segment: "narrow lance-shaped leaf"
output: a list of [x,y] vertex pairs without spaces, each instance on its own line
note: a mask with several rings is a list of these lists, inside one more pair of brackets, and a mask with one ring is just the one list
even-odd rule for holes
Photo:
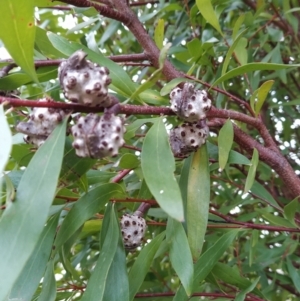
[[155,42],[158,48],[161,49],[163,48],[164,32],[164,19],[159,19],[155,28],[154,37]]
[[183,206],[181,194],[179,187],[174,175],[175,167],[175,161],[168,142],[168,137],[162,118],[158,119],[154,120],[154,125],[151,127],[146,136],[143,144],[141,158],[141,164],[144,177],[148,187],[154,197],[164,211],[172,217],[182,222],[184,218]]
[[288,220],[290,222],[295,226],[297,226],[294,219],[297,212],[299,213],[300,211],[299,197],[297,197],[289,203],[284,207],[284,214],[285,216]]
[[196,0],[196,3],[199,10],[205,20],[210,24],[223,36],[223,34],[219,23],[218,18],[214,10],[212,5],[211,0]]
[[246,180],[244,191],[244,193],[245,193],[250,190],[254,182],[256,173],[256,169],[259,161],[259,155],[257,149],[254,148],[253,154],[250,167],[249,170]]
[[2,184],[1,186],[2,171],[4,170],[7,160],[8,160],[11,149],[12,141],[11,133],[4,114],[3,105],[0,105],[0,136],[2,141],[0,149],[0,197],[1,195],[1,190]]
[[80,301],[102,301],[103,299],[106,283],[110,268],[116,252],[120,235],[118,226],[118,222],[115,215],[113,207],[109,215],[109,225],[102,249],[101,248],[100,254],[95,267],[87,285],[87,287]]
[[59,217],[59,214],[56,214],[47,224],[42,233],[39,239],[34,251],[27,262],[21,274],[10,293],[10,299],[21,297],[25,300],[32,300],[32,297],[36,290],[45,271],[48,260],[52,250],[52,246],[56,230]]
[[38,81],[34,66],[34,46],[35,32],[34,9],[34,0],[21,1],[7,0],[0,0],[1,13],[0,24],[0,38],[13,59],[22,69],[25,72],[36,82]]
[[[241,230],[232,230],[222,236],[216,241],[214,245],[207,249],[201,256],[194,266],[194,278],[193,293],[198,286],[198,284],[202,282],[210,272],[215,265],[226,250],[231,244],[237,234]],[[188,301],[189,299],[182,285],[178,290],[172,301]]]
[[232,146],[233,140],[234,135],[232,122],[231,122],[229,118],[220,130],[218,138],[219,156],[219,163],[220,169],[224,169],[227,163],[230,151]]
[[[103,297],[103,301],[129,301],[129,286],[127,269],[126,262],[126,256],[124,248],[123,240],[121,235],[119,235],[117,249],[111,265],[109,271],[106,282],[104,295]],[[116,221],[118,218],[115,209]],[[112,207],[111,203],[108,205]],[[119,223],[118,226],[119,229]]]
[[82,196],[76,203],[72,208],[65,218],[60,228],[58,233],[54,244],[57,252],[66,240],[67,241],[84,223],[84,222],[90,218],[102,208],[107,203],[110,198],[115,197],[122,197],[123,193],[122,187],[120,185],[113,183],[109,183],[98,186]]
[[246,297],[246,294],[250,293],[256,286],[260,278],[259,276],[257,279],[253,281],[250,285],[239,293],[236,297],[234,301],[244,301]]
[[187,226],[188,240],[194,261],[197,261],[201,253],[205,235],[208,217],[210,196],[210,170],[209,170],[207,146],[205,144],[194,154],[192,159],[189,176],[187,196]]
[[41,293],[37,301],[55,301],[56,297],[56,282],[54,274],[54,264],[53,260],[50,260],[48,263],[44,278],[43,279],[43,283]]
[[165,232],[162,232],[143,248],[133,265],[129,273],[129,300],[132,301],[135,295],[138,291],[143,282],[145,277],[148,272],[156,252],[160,246],[165,235]]
[[49,209],[54,197],[55,193],[62,161],[66,131],[67,117],[64,122],[56,128],[47,140],[38,150],[27,167],[17,188],[16,200],[8,206],[4,212],[0,221],[0,267],[0,300],[6,297],[32,253],[47,220]]
[[186,291],[187,295],[191,294],[193,283],[193,271],[194,273],[193,265],[193,261],[186,234],[184,230],[183,225],[179,222],[169,217],[168,220],[166,232],[167,240],[170,245],[170,259],[173,267]]
[[229,71],[215,81],[212,86],[213,87],[227,80],[245,73],[256,71],[265,70],[282,70],[292,68],[299,68],[300,64],[283,64],[267,63],[260,62],[256,63],[249,63],[245,65],[235,68]]
[[257,117],[266,99],[267,95],[269,92],[274,82],[274,80],[270,80],[263,83],[258,90],[257,95],[257,101],[255,105],[255,113]]

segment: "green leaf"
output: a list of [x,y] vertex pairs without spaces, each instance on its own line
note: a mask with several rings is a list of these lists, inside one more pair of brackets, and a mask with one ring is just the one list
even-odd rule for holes
[[239,293],[236,297],[234,301],[244,301],[246,297],[246,294],[250,293],[256,286],[260,279],[260,277],[257,278],[257,279],[253,281],[250,285]]
[[262,217],[268,221],[271,225],[284,227],[293,228],[298,227],[292,223],[291,223],[287,220],[279,216],[277,216],[271,213],[265,212],[262,215]]
[[53,260],[50,260],[48,263],[47,267],[43,281],[42,290],[37,301],[55,301],[56,297],[56,282],[54,274],[54,264]]
[[35,247],[42,232],[48,216],[49,209],[54,198],[63,156],[67,119],[66,117],[64,122],[56,128],[46,141],[38,150],[27,167],[24,173],[17,189],[16,200],[8,206],[4,212],[0,221],[0,267],[1,265],[0,274],[0,300],[2,300],[8,293],[19,276]]
[[[211,271],[215,278],[219,279],[224,282],[231,285],[235,286],[240,289],[245,289],[251,285],[251,283],[248,279],[241,277],[241,276],[240,272],[236,266],[232,266],[219,262],[218,261]],[[255,294],[263,298],[264,298],[264,296],[259,290],[255,288],[254,291]]]
[[165,24],[164,23],[164,19],[159,19],[155,28],[154,37],[155,42],[157,47],[160,49],[164,48],[163,47],[164,33],[164,28]]
[[247,47],[248,43],[248,39],[244,37],[242,37],[238,42],[236,46],[235,53],[235,54],[240,65],[244,65],[247,64],[248,60],[248,52]]
[[218,139],[219,155],[219,163],[220,169],[224,169],[227,163],[232,146],[233,142],[234,133],[233,131],[233,127],[232,123],[230,119],[228,119],[220,130],[219,133]]
[[126,140],[134,137],[135,135],[135,133],[143,124],[148,123],[153,123],[153,119],[152,118],[148,118],[146,119],[138,119],[133,122],[129,125],[127,126],[125,135],[124,136],[124,137]]
[[168,43],[161,49],[159,57],[159,70],[163,70],[162,69],[164,65],[164,63],[167,57],[167,54],[172,45],[172,43]]
[[0,38],[4,44],[7,50],[18,66],[19,65],[36,83],[38,80],[35,72],[34,61],[34,47],[35,31],[34,8],[34,0],[21,1],[7,0],[0,0],[1,13],[0,24]]
[[104,295],[106,283],[112,263],[116,253],[118,245],[120,233],[117,220],[115,214],[114,210],[110,210],[109,221],[109,226],[106,235],[105,240],[95,267],[87,285],[87,287],[80,301],[102,301]]
[[161,89],[160,94],[162,96],[164,96],[170,93],[172,89],[176,87],[179,83],[183,82],[187,82],[191,81],[185,78],[176,78],[174,79],[173,79],[169,82]]
[[223,34],[219,23],[218,18],[214,10],[212,5],[211,0],[196,0],[196,3],[199,10],[205,20],[210,24],[223,36]]
[[140,162],[138,158],[134,155],[130,153],[126,153],[120,158],[119,163],[119,167],[125,169],[133,169],[139,166]]
[[256,196],[260,198],[273,207],[279,210],[280,211],[282,211],[282,208],[278,205],[276,201],[273,197],[261,184],[256,181],[255,181],[251,188],[251,193]]
[[206,143],[197,152],[193,154],[189,175],[187,195],[187,226],[188,240],[194,262],[198,260],[201,253],[207,226],[210,196],[210,173],[208,160],[209,160]]
[[194,271],[193,266],[193,261],[186,234],[183,227],[181,223],[169,217],[168,220],[166,232],[167,241],[169,242],[170,246],[170,258],[172,265],[180,280],[182,284],[185,289],[187,295],[190,295],[192,291],[193,281],[193,275]]
[[256,118],[260,112],[261,109],[266,99],[267,95],[269,92],[274,82],[274,80],[271,80],[264,82],[260,87],[257,92],[257,101],[255,105],[255,110]]
[[296,197],[296,198],[287,204],[284,208],[284,214],[285,216],[288,220],[291,223],[295,226],[297,226],[294,219],[295,218],[295,214],[300,212],[299,197]]
[[292,262],[290,258],[288,257],[287,256],[286,260],[288,272],[289,275],[292,280],[295,287],[298,292],[300,292],[300,275],[299,270],[294,267]]
[[232,230],[222,236],[209,248],[203,253],[199,259],[195,264],[195,269],[194,276],[195,280],[194,282],[195,284],[200,282],[204,280],[205,278],[215,265],[226,250],[231,244],[237,234],[240,230]]
[[162,232],[153,239],[143,248],[134,263],[128,275],[129,279],[129,301],[133,300],[135,295],[138,291],[143,282],[145,277],[149,271],[151,264],[156,253],[160,246],[165,235],[165,232]]
[[58,222],[59,214],[56,214],[47,224],[44,229],[32,254],[26,264],[22,272],[13,287],[10,294],[10,299],[17,298],[21,296],[23,300],[31,300],[37,288],[44,273],[52,250],[52,246]]
[[237,35],[239,30],[240,30],[242,25],[244,22],[245,18],[245,14],[240,14],[234,25],[232,33],[232,39],[233,41],[237,39]]
[[148,187],[154,197],[164,211],[176,220],[183,221],[184,217],[183,206],[181,194],[178,184],[174,175],[175,167],[175,161],[169,145],[167,133],[162,118],[153,120],[154,125],[151,127],[146,136],[143,144],[141,156],[141,164],[144,177]]
[[[123,240],[121,235],[119,235],[118,244],[116,252],[114,257],[107,277],[104,295],[103,297],[103,301],[121,301],[119,300],[129,301],[129,286],[127,270],[126,261],[126,256],[124,248]],[[117,215],[116,218],[117,221]]]
[[1,189],[2,185],[1,183],[2,173],[5,167],[11,151],[12,139],[12,138],[9,126],[6,120],[5,113],[4,115],[3,105],[0,105],[0,136],[2,141],[0,149],[0,197],[1,195]]
[[[204,252],[194,266],[194,278],[193,293],[197,289],[198,285],[203,281],[210,272],[226,250],[231,244],[237,234],[241,230],[232,230],[222,236],[209,248]],[[182,286],[181,286],[174,297],[173,301],[188,301],[189,299],[184,290]]]
[[244,35],[248,29],[245,29],[238,35],[230,47],[228,51],[224,60],[222,68],[221,75],[222,76],[224,75],[228,67],[228,66],[236,47],[240,40]]
[[233,69],[229,71],[225,74],[217,79],[213,84],[212,87],[213,87],[227,80],[240,75],[251,72],[255,71],[268,70],[272,71],[293,68],[298,68],[300,65],[298,64],[285,64],[265,63],[260,62],[258,63],[250,63]]
[[244,193],[245,193],[250,190],[254,182],[256,173],[256,169],[259,161],[259,156],[258,152],[254,147],[251,163],[248,174],[246,180],[245,186],[244,189]]
[[75,204],[65,218],[59,230],[54,244],[57,251],[72,235],[78,229],[84,224],[84,222],[90,218],[102,208],[103,208],[110,198],[115,197],[122,197],[124,192],[121,186],[117,184],[113,183],[109,183],[98,186],[82,196]]

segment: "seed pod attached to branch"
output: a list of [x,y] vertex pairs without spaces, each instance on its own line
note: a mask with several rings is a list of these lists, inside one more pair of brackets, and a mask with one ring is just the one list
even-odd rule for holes
[[65,97],[72,102],[76,103],[102,107],[109,107],[111,104],[111,100],[108,94],[108,85],[112,82],[108,75],[109,75],[109,71],[106,67],[102,67],[87,60],[86,59],[87,54],[80,49],[66,60],[61,63],[58,72],[59,80],[64,92]]
[[[29,122],[20,122],[16,127],[16,131],[26,134],[24,137],[24,141],[27,143],[31,143],[39,147],[40,145],[44,143],[47,138],[51,133],[54,129],[56,125],[60,123],[66,115],[66,114],[63,110],[51,108],[34,107],[31,112],[29,116]],[[45,98],[46,99],[40,99],[39,102],[51,102],[50,100]]]
[[199,122],[191,124],[192,123],[185,123],[180,126],[178,126],[171,130],[169,138],[172,151],[175,156],[180,157],[187,157],[190,153],[195,151],[205,143],[208,135],[209,134],[209,130],[204,120]]
[[74,147],[78,156],[83,157],[102,158],[107,156],[112,157],[116,156],[120,147],[123,146],[124,142],[123,136],[125,131],[125,127],[121,118],[110,113],[104,113],[101,117],[92,113],[85,116],[81,116],[71,130],[74,137],[73,147]]
[[207,92],[203,90],[195,89],[194,85],[190,83],[185,83],[183,89],[177,87],[171,91],[170,96],[171,109],[177,114],[177,116],[185,121],[192,123],[206,118],[206,114],[211,107],[211,101],[208,97]]

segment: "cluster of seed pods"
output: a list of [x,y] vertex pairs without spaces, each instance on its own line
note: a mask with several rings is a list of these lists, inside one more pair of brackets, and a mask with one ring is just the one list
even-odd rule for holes
[[177,157],[187,157],[190,153],[195,151],[204,144],[209,133],[209,130],[205,122],[206,114],[211,107],[211,101],[208,97],[207,92],[203,90],[195,89],[194,85],[190,83],[185,83],[182,89],[177,87],[172,90],[170,94],[170,107],[181,120],[185,121],[183,124],[176,127],[170,131],[169,140],[173,154]]

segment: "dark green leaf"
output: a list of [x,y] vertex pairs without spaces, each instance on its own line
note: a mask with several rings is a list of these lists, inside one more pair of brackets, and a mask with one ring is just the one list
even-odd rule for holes
[[154,238],[151,242],[144,246],[130,270],[128,277],[129,277],[129,301],[133,300],[135,295],[138,291],[140,287],[143,282],[145,277],[148,272],[155,254],[160,246],[161,243],[165,235],[165,231]]
[[95,267],[87,285],[87,287],[80,301],[102,301],[104,296],[105,288],[110,269],[115,256],[117,250],[120,233],[117,220],[115,214],[114,210],[110,210],[109,225],[105,240]]
[[54,244],[57,250],[70,238],[72,234],[84,224],[84,222],[90,218],[102,208],[103,208],[110,198],[115,197],[122,197],[123,193],[122,187],[120,185],[113,183],[109,183],[98,186],[82,196],[76,203],[65,218],[59,230]]

